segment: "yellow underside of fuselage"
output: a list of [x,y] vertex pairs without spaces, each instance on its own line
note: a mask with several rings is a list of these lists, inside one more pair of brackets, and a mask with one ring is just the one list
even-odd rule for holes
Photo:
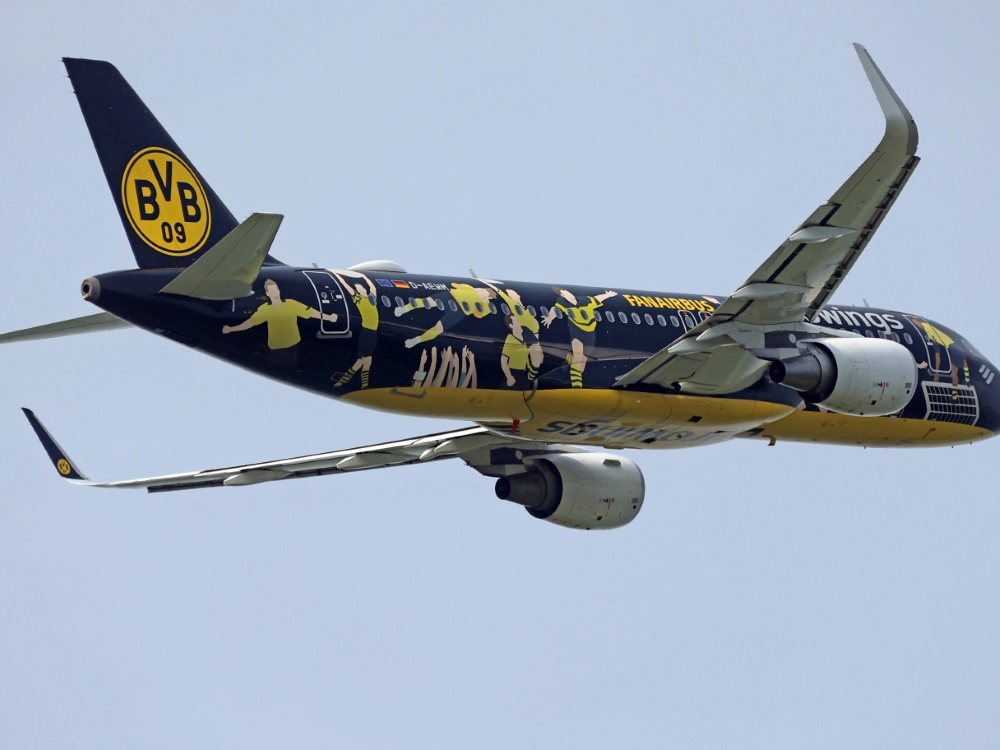
[[966,444],[992,437],[994,433],[982,427],[939,421],[891,417],[857,417],[830,412],[798,411],[781,420],[766,426],[760,436],[767,439],[874,447],[925,447]]
[[790,406],[761,401],[672,394],[654,394],[605,389],[559,389],[531,392],[435,387],[404,387],[388,389],[365,389],[343,395],[342,400],[355,405],[396,413],[465,420],[506,430],[511,429],[516,421],[519,436],[559,443],[571,443],[614,448],[670,448],[717,443],[758,429],[754,436],[763,439],[868,446],[960,445],[993,436],[983,428],[953,423],[886,417],[856,417],[829,412],[798,410]]

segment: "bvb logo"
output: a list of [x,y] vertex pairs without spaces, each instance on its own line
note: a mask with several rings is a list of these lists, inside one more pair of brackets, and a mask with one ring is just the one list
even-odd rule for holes
[[66,459],[59,459],[56,465],[56,467],[60,474],[64,476],[68,476],[72,470],[70,465]]
[[197,252],[207,240],[211,227],[211,215],[204,189],[191,168],[177,155],[163,148],[155,147],[141,150],[130,161],[125,169],[122,180],[122,203],[131,226],[144,242],[159,252],[172,256],[185,256]]

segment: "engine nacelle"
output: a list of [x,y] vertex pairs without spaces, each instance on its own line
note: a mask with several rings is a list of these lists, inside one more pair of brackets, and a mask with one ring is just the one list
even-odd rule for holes
[[623,526],[633,520],[641,508],[644,497],[644,479],[637,465],[630,460],[606,454],[584,453],[553,454],[536,461],[528,472],[498,479],[495,492],[499,498],[523,505],[532,516],[566,527],[582,529],[605,529]]
[[913,397],[917,380],[916,362],[907,348],[900,344],[886,339],[830,338],[812,342],[806,354],[796,358],[772,363],[769,373],[772,380],[801,392],[807,400],[835,412],[858,416],[884,416],[897,412],[906,406]]

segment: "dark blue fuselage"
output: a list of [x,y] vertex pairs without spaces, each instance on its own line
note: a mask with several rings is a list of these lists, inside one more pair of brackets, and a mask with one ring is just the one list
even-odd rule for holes
[[[337,397],[365,390],[440,386],[492,391],[538,391],[579,387],[595,389],[613,389],[616,380],[712,314],[722,297],[510,282],[372,271],[361,272],[264,266],[249,298],[209,301],[159,292],[179,271],[175,269],[135,270],[102,274],[92,281],[89,300],[124,320],[250,370],[323,395]],[[910,351],[919,368],[919,385],[913,398],[898,416],[903,418],[975,426],[993,433],[1000,430],[1000,386],[994,365],[957,332],[919,316],[882,309],[828,306],[811,322],[865,336],[894,339]],[[791,389],[771,384],[765,375],[750,391],[755,400],[792,404],[802,401]],[[640,386],[630,391],[663,391]],[[722,397],[747,397],[745,392]]]

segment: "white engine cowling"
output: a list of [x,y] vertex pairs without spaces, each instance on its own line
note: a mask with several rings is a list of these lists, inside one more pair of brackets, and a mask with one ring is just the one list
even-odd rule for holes
[[885,339],[831,338],[811,342],[808,353],[800,357],[773,363],[769,371],[772,380],[802,392],[807,399],[834,412],[858,416],[885,416],[902,410],[913,397],[917,381],[917,369],[915,361],[908,349],[901,344]]
[[566,527],[581,529],[605,529],[623,526],[633,520],[641,508],[644,497],[644,479],[637,465],[630,460],[606,454],[584,453],[555,454],[536,460],[528,472],[501,478],[496,482],[497,497],[525,506],[532,516]]

